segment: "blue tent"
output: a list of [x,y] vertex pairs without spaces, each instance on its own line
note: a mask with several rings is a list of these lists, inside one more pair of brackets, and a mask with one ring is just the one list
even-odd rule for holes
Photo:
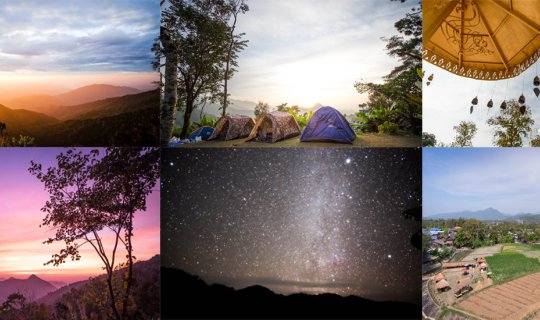
[[213,134],[214,130],[212,127],[206,126],[204,126],[197,129],[188,136],[188,139],[191,140],[195,140],[197,136],[198,137],[200,137],[202,138],[200,139],[205,141]]
[[345,143],[352,143],[356,137],[356,135],[349,123],[341,113],[332,107],[327,106],[321,108],[315,112],[305,128],[300,139],[302,142],[313,141],[325,141]]

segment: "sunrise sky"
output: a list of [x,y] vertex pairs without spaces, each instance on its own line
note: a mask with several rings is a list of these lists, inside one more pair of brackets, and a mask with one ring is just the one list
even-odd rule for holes
[[65,1],[53,0],[49,1],[33,0],[7,0],[0,7],[0,71],[0,97],[7,99],[22,95],[35,94],[57,94],[89,84],[102,83],[134,87],[143,90],[153,88],[158,75],[151,69],[152,54],[150,49],[154,40],[159,34],[159,22],[160,10],[158,1],[138,0],[121,0],[117,1],[101,0],[92,1],[80,0]]
[[345,0],[338,1],[316,0],[276,0],[272,1],[260,0],[248,0],[250,10],[239,18],[237,28],[238,32],[246,32],[244,39],[249,40],[248,46],[239,56],[239,71],[230,82],[229,91],[233,98],[257,102],[261,100],[276,105],[285,102],[311,108],[316,103],[333,106],[342,110],[358,110],[358,104],[367,99],[355,91],[354,82],[362,80],[382,83],[382,77],[388,74],[399,62],[386,54],[384,41],[380,37],[389,37],[398,33],[393,24],[405,15],[418,1],[409,1],[405,3],[385,1]]
[[[59,267],[50,266],[43,266],[44,262],[48,261],[52,255],[64,247],[63,243],[51,244],[41,244],[49,237],[54,236],[55,231],[47,227],[39,227],[45,215],[40,209],[50,197],[44,190],[42,183],[27,171],[31,160],[39,162],[46,168],[56,164],[55,156],[66,149],[58,148],[1,148],[0,153],[0,174],[1,178],[0,190],[0,278],[6,278],[12,276],[19,278],[25,278],[32,274],[36,274],[46,280],[70,282],[86,279],[91,275],[103,274],[101,267],[101,262],[91,246],[83,246],[81,251],[82,259],[76,262],[67,262]],[[138,260],[146,260],[160,252],[159,213],[159,191],[155,191],[147,199],[147,212],[140,212],[135,215],[134,240],[134,254]],[[124,251],[118,256],[123,260]],[[159,182],[154,188],[159,190]]]

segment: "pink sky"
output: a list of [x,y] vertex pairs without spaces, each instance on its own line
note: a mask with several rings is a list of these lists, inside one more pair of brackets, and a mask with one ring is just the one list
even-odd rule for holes
[[[59,153],[66,150],[61,148],[0,148],[0,278],[6,278],[12,276],[16,278],[25,278],[34,273],[46,280],[51,280],[69,282],[81,280],[103,273],[101,261],[91,246],[83,246],[81,251],[82,259],[74,262],[69,261],[59,267],[42,265],[50,259],[51,255],[63,248],[63,243],[51,244],[41,244],[47,238],[54,235],[54,230],[44,227],[39,227],[45,214],[39,210],[49,198],[48,193],[44,191],[43,184],[27,171],[31,159],[40,163],[46,168],[56,164],[55,156]],[[146,260],[160,252],[159,191],[154,191],[147,199],[147,211],[136,214],[134,232],[134,254],[138,260]],[[126,255],[123,251],[118,255],[121,259]],[[110,232],[105,240],[112,240]],[[154,189],[159,190],[159,180]]]
[[144,91],[152,90],[158,86],[154,82],[159,80],[159,74],[156,72],[117,72],[95,73],[74,73],[30,72],[0,72],[0,98],[5,100],[23,96],[38,94],[45,94],[54,95],[62,93],[85,86],[95,84],[107,84],[111,85],[132,87]]

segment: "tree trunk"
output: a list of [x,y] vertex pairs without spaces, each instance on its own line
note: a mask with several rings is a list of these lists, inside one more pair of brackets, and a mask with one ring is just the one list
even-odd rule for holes
[[234,34],[235,26],[237,21],[237,17],[238,11],[235,11],[233,14],[234,18],[233,23],[231,27],[230,38],[230,43],[228,48],[227,55],[226,66],[224,74],[224,95],[222,112],[222,116],[226,116],[226,111],[228,104],[228,90],[227,85],[228,87],[228,81],[230,65],[231,56],[233,48],[234,42]]
[[128,307],[129,297],[132,284],[133,276],[133,253],[132,244],[131,239],[132,241],[133,219],[133,214],[130,214],[129,217],[127,231],[128,229],[126,242],[127,246],[128,260],[128,271],[126,287],[123,300],[122,311],[122,319],[128,319],[127,311]]
[[113,270],[111,269],[107,271],[107,283],[109,294],[111,300],[110,302],[111,308],[113,311],[114,318],[117,320],[121,320],[120,314],[118,312],[116,305],[116,301],[112,283],[112,280]]
[[182,130],[180,136],[183,140],[184,139],[188,136],[190,123],[191,114],[192,114],[194,107],[194,99],[189,96],[188,96],[186,100],[185,113],[184,111],[183,125]]
[[161,146],[166,147],[172,135],[175,123],[178,97],[177,89],[178,87],[178,68],[179,58],[165,28],[161,28],[161,39],[164,49],[166,62],[165,63],[165,79],[163,99],[161,107],[160,142]]

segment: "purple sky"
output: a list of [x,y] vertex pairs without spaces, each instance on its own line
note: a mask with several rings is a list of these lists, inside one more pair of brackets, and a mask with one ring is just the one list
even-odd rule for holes
[[[0,148],[0,278],[11,276],[19,278],[24,278],[31,274],[37,274],[49,280],[74,281],[87,278],[89,276],[103,273],[100,260],[90,245],[82,248],[82,260],[75,262],[67,262],[60,267],[43,266],[43,263],[49,260],[51,255],[57,252],[64,245],[60,244],[44,245],[42,241],[53,235],[55,231],[49,228],[38,228],[45,214],[39,210],[49,198],[48,193],[44,191],[43,184],[27,171],[31,160],[41,163],[44,169],[56,164],[56,155],[68,149],[56,148]],[[147,211],[136,214],[134,244],[135,251],[134,255],[140,260],[145,260],[159,253],[160,246],[159,191],[154,191],[147,199]],[[88,151],[94,148],[79,148]],[[159,181],[154,189],[159,190]],[[124,256],[123,251],[120,256]]]

